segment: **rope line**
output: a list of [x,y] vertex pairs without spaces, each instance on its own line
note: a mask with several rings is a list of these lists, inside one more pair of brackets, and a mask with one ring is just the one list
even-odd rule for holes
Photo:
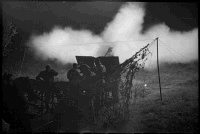
[[[104,42],[92,43],[78,44],[70,44],[70,46],[73,45],[85,45],[98,44],[104,44],[113,43],[126,42],[131,42],[144,41],[152,40],[152,41],[155,39],[145,39],[143,40],[139,40],[125,41],[115,41],[111,42],[113,41],[108,42]],[[54,47],[61,46],[68,47],[68,45],[57,45],[55,46],[41,46],[44,47]],[[15,48],[13,49],[19,49],[28,48],[32,48],[28,46],[23,46],[25,47]]]
[[170,47],[166,44],[164,43],[159,39],[161,43],[165,44],[165,45],[169,47],[167,48],[169,48],[180,55],[181,56],[189,61],[190,61],[190,60],[181,54]]
[[[177,56],[172,53],[171,52],[164,44],[160,44],[163,46],[173,55],[174,55],[175,58],[178,63],[179,60],[175,57]],[[196,78],[191,76],[189,77],[192,78],[194,80],[196,80]],[[174,86],[170,87],[171,88],[179,84],[175,84]]]
[[[173,55],[174,55],[175,60],[176,58],[177,64],[179,61],[177,57],[178,55],[177,53],[176,55],[171,52],[165,45],[164,43],[163,45],[161,44],[163,46]],[[190,60],[186,58],[189,63],[190,61]],[[179,56],[181,56],[180,53]],[[171,50],[172,50],[172,49],[171,48]],[[174,50],[174,52],[175,52],[175,51]],[[183,58],[184,58],[184,57],[183,56]]]
[[176,58],[178,56],[174,54],[163,44],[161,44],[162,46],[166,48],[167,51],[171,53],[171,55],[173,55],[176,60],[176,62],[180,61]]

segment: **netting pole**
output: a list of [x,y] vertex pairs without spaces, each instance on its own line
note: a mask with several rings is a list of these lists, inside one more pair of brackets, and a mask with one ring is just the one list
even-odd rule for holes
[[156,38],[157,40],[157,64],[158,76],[159,80],[160,94],[161,100],[162,102],[162,98],[161,87],[160,79],[159,66],[159,62],[158,58],[159,60],[158,55],[158,37]]
[[26,51],[26,48],[24,48],[24,53],[21,66],[20,69],[18,78],[19,77],[20,77],[23,64]]

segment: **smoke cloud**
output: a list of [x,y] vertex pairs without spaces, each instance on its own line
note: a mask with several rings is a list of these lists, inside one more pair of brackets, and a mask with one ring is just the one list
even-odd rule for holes
[[[75,30],[69,27],[65,27],[65,28],[57,26],[54,27],[51,32],[40,35],[32,35],[28,44],[34,50],[35,54],[44,60],[51,59],[56,59],[64,64],[76,62],[75,56],[104,56],[110,46],[112,50],[111,54],[115,56],[119,56],[120,63],[121,63],[133,55],[144,46],[151,42],[156,38],[159,37],[159,58],[160,62],[187,62],[198,59],[198,28],[192,30],[188,32],[171,31],[170,28],[163,23],[161,24],[155,25],[143,34],[141,32],[144,21],[145,11],[145,3],[129,3],[124,4],[120,9],[111,22],[107,24],[105,28],[100,35],[94,35],[91,31],[87,30]],[[156,64],[156,42],[150,49],[153,53],[152,57],[147,61],[146,68],[153,68]]]

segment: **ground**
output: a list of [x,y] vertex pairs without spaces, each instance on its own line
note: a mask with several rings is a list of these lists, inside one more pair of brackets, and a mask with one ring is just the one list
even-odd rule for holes
[[[157,70],[150,72],[141,72],[137,75],[137,79],[143,82],[144,79],[146,79],[145,83],[148,85],[144,88],[136,89],[137,93],[136,99],[133,96],[131,107],[131,113],[129,122],[122,128],[120,132],[125,132],[130,133],[134,132],[145,133],[169,133],[173,132],[178,133],[194,133],[198,131],[198,70],[198,64],[199,63],[195,62],[190,64],[166,64],[161,66],[160,71],[161,80],[162,102],[160,96],[160,91],[158,83],[158,77]],[[133,93],[135,90],[133,88]]]
[[[194,133],[198,131],[198,68],[198,62],[193,62],[190,64],[182,64],[178,63],[168,64],[161,64],[160,68],[161,88],[162,100],[161,99],[159,84],[158,79],[158,74],[156,69],[151,71],[141,71],[137,73],[135,78],[133,82],[132,95],[130,106],[130,116],[129,120],[125,125],[121,124],[122,128],[117,130],[102,130],[101,132],[131,133],[179,133]],[[42,123],[47,122],[51,120],[51,115],[33,121],[34,127],[36,128],[40,126],[37,122]],[[89,128],[83,128],[86,132]],[[63,130],[59,129],[58,132]]]

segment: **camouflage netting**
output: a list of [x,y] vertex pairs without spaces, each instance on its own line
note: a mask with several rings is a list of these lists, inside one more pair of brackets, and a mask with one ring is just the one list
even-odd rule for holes
[[[130,99],[132,94],[131,89],[134,86],[133,83],[135,77],[135,73],[144,68],[145,64],[145,62],[148,58],[148,56],[153,54],[149,51],[149,48],[152,43],[153,44],[154,40],[151,44],[149,44],[141,49],[134,55],[123,63],[116,67],[114,72],[104,79],[104,84],[101,84],[101,80],[100,80],[95,83],[94,82],[93,89],[96,91],[101,91],[100,96],[104,96],[100,99],[102,104],[98,112],[97,116],[95,116],[95,120],[97,124],[105,126],[106,128],[110,127],[115,129],[122,125],[122,123],[128,120],[129,118],[129,114],[130,108],[129,110]],[[93,101],[95,102],[95,98]]]
[[[89,87],[91,92],[89,93],[90,99],[90,107],[92,120],[90,120],[96,128],[100,127],[111,128],[115,129],[121,127],[123,122],[129,120],[130,104],[131,96],[132,94],[131,89],[134,85],[133,84],[134,78],[135,80],[135,75],[139,70],[144,68],[146,60],[148,59],[148,56],[152,54],[149,50],[149,48],[154,41],[152,43],[142,48],[134,55],[121,64],[120,65],[118,57],[99,57],[103,63],[109,71],[103,78],[99,77],[101,79],[94,80]],[[41,107],[39,113],[43,114],[44,108],[42,101],[46,103],[44,99],[46,95],[45,85],[42,86],[42,82],[39,82],[35,80],[30,80],[33,89],[38,97],[36,99],[37,101],[39,97]],[[65,90],[70,88],[69,83],[63,84],[65,83],[57,82],[52,88],[58,89],[63,89],[60,87],[65,87],[64,91]],[[79,59],[83,58],[88,65],[93,66],[94,57],[87,57],[87,60],[80,56],[76,58],[79,64],[80,63]],[[59,92],[53,91],[56,95],[58,100],[65,100],[67,97],[60,95],[60,90]],[[51,99],[52,103],[53,108],[53,101],[54,95]],[[38,104],[33,104],[36,105]]]

